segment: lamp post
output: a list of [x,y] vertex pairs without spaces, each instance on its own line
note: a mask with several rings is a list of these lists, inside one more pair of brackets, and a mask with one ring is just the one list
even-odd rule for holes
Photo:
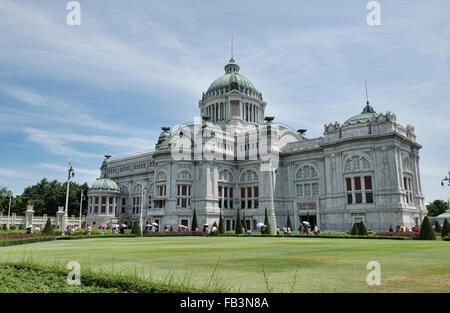
[[8,213],[7,226],[8,231],[10,227],[10,215],[11,205],[12,197],[11,195],[9,201]]
[[82,190],[81,190],[80,202],[80,206],[79,221],[79,227],[81,230],[81,224],[82,208],[82,204],[84,199],[85,199],[84,195],[84,191]]
[[[68,216],[68,209],[69,193],[70,179],[75,176],[74,171],[71,165],[71,162],[69,161],[68,175],[66,193],[65,210],[64,219],[65,222]],[[63,228],[67,227],[66,226],[64,221],[64,223]]]

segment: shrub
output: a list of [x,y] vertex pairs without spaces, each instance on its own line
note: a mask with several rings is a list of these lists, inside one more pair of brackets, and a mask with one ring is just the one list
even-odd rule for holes
[[136,221],[133,225],[131,232],[133,234],[137,236],[142,236],[142,232],[138,221]]
[[356,222],[353,226],[353,227],[350,233],[352,235],[359,235],[359,230],[356,224]]
[[196,210],[194,207],[193,217],[191,231],[196,231],[198,229],[198,225],[197,218]]
[[242,226],[240,216],[239,210],[238,208],[237,213],[235,229],[235,234],[242,234]]
[[50,220],[50,218],[48,218],[44,228],[42,232],[48,235],[52,235],[54,234],[54,230]]
[[269,235],[271,234],[271,229],[268,217],[267,208],[265,208],[265,220],[264,224],[266,225],[266,230],[265,228],[264,234]]
[[368,232],[362,220],[359,226],[359,235],[364,235],[364,236],[368,235]]
[[170,230],[168,231],[173,232],[174,231],[173,228],[172,224],[170,227]]
[[422,223],[420,231],[420,239],[425,240],[436,240],[433,229],[432,228],[431,222],[430,222],[428,217],[426,215]]
[[2,230],[6,231],[7,229],[8,231],[7,226],[6,224],[3,224],[2,229]]
[[224,232],[224,223],[223,219],[222,212],[220,212],[219,224],[218,229],[219,234],[223,234]]
[[244,233],[247,233],[247,229],[246,220],[245,211],[244,211],[242,220],[242,224],[241,225],[244,230],[243,234]]
[[286,226],[290,228],[291,230],[293,229],[292,224],[289,213],[288,212],[287,218],[287,222]]
[[439,222],[436,220],[435,225],[435,229],[434,227],[435,232],[441,233],[442,231],[442,229]]
[[16,230],[16,225],[14,224],[10,226],[10,230]]
[[447,219],[445,219],[443,224],[441,236],[442,238],[447,237],[450,231],[450,225]]

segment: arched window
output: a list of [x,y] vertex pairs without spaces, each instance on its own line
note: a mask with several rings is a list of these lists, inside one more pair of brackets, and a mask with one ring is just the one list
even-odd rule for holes
[[319,179],[317,170],[312,166],[308,165],[304,165],[297,170],[295,178],[297,182],[296,183],[296,193],[298,198],[317,198],[319,195]]
[[354,204],[363,204],[365,203],[370,204],[374,202],[373,183],[373,176],[371,164],[366,156],[358,155],[353,155],[345,161],[344,172],[344,186],[347,197],[347,204],[351,205]]

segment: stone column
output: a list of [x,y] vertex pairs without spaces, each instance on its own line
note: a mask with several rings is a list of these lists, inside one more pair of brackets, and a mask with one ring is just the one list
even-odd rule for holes
[[34,212],[33,207],[32,205],[28,205],[25,214],[25,228],[31,225],[33,225],[33,218]]
[[57,224],[59,228],[63,231],[64,231],[67,225],[67,222],[65,214],[64,207],[60,206],[59,205],[58,210],[56,216]]

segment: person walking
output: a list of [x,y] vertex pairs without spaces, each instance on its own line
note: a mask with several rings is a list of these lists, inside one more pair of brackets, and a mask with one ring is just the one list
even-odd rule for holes
[[280,236],[280,229],[278,226],[276,230],[278,236],[279,234]]

